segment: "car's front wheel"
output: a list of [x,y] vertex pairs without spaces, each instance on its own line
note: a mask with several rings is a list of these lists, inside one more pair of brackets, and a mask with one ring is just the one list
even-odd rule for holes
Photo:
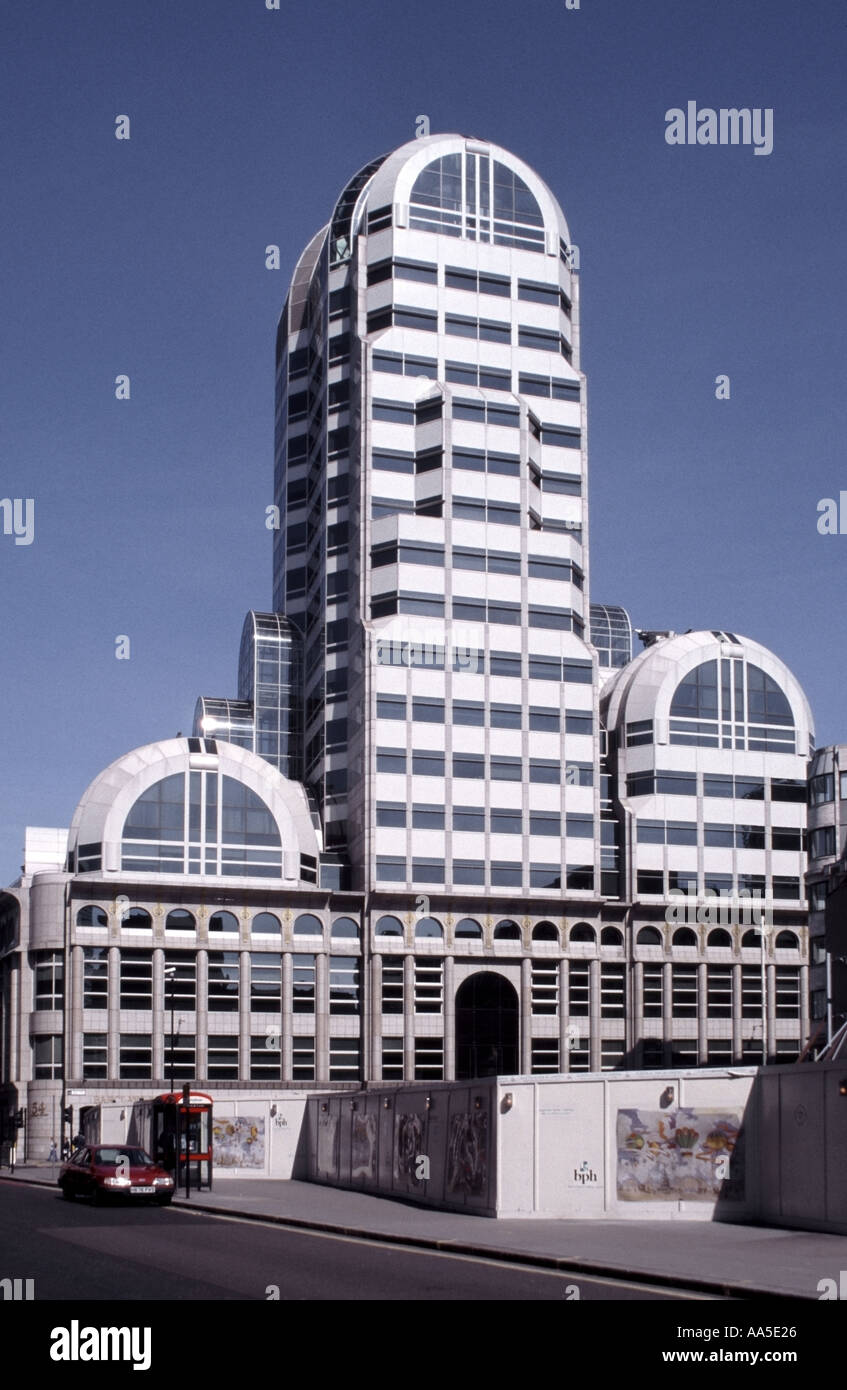
[[158,1197],[156,1200],[156,1204],[160,1206],[169,1206],[172,1201],[172,1194],[162,1197]]
[[61,1185],[61,1194],[64,1200],[69,1201],[73,1201],[75,1196],[74,1192],[66,1185]]

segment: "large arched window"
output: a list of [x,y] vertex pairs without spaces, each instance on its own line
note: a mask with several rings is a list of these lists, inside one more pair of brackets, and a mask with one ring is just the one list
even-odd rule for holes
[[738,657],[723,658],[700,663],[682,679],[676,688],[670,707],[670,743],[675,744],[730,748],[737,750],[794,752],[795,746],[794,720],[787,697],[774,679],[759,667]]
[[623,936],[620,930],[617,928],[609,926],[601,929],[601,946],[613,946],[618,947],[623,944]]
[[724,948],[731,947],[732,943],[730,934],[724,929],[719,928],[710,931],[707,940],[707,946],[713,948]]
[[482,938],[482,927],[478,922],[472,919],[465,918],[460,920],[456,926],[454,935],[456,939],[478,939]]
[[282,848],[278,826],[269,808],[254,791],[235,778],[212,770],[201,772],[180,772],[157,781],[137,798],[125,820],[122,838],[122,869],[142,873],[187,873],[208,875],[280,878],[282,870]]
[[521,935],[520,928],[515,921],[509,919],[505,919],[496,925],[494,932],[494,940],[521,940]]
[[485,153],[462,151],[442,156],[426,166],[415,180],[410,197],[410,226],[415,229],[538,252],[544,252],[543,216],[536,199],[523,179],[507,165]]
[[127,910],[123,915],[121,919],[121,924],[123,928],[134,929],[148,929],[152,928],[152,919],[150,913],[142,908],[135,907]]
[[685,927],[680,927],[673,933],[672,944],[675,947],[697,947],[697,938],[695,933],[691,928]]
[[787,930],[783,930],[778,933],[775,940],[775,946],[779,949],[799,949],[800,941],[794,932]]

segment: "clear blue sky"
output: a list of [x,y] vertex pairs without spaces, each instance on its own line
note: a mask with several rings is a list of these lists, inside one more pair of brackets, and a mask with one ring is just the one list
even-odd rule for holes
[[[499,142],[533,164],[559,197],[582,255],[582,361],[589,378],[592,598],[627,605],[637,627],[728,627],[764,642],[789,663],[811,697],[819,743],[847,738],[847,644],[842,646],[847,537],[817,535],[817,500],[846,489],[844,364],[847,14],[842,0],[710,0],[583,0],[577,12],[558,0],[283,2],[277,13],[255,0],[42,0],[4,8],[1,38],[3,232],[0,497],[35,498],[35,541],[27,547],[0,533],[2,597],[0,883],[17,876],[25,825],[66,825],[88,781],[123,751],[189,727],[197,694],[235,694],[237,646],[244,611],[270,604],[270,541],[263,510],[272,500],[273,338],[291,267],[352,172],[414,135],[416,115],[429,114],[433,131],[460,131]],[[743,147],[671,147],[664,141],[665,110],[687,104],[773,108],[774,152],[766,157]],[[282,271],[264,269],[266,244],[281,245]],[[131,401],[115,401],[114,378],[130,374]],[[131,141],[114,139],[116,115],[131,116]],[[731,400],[715,400],[717,374],[730,374]],[[131,637],[131,660],[115,660],[116,635]]]

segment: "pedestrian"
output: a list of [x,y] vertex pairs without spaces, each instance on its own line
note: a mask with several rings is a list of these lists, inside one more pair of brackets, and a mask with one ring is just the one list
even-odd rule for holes
[[66,1136],[62,1141],[61,1150],[63,1161],[66,1161],[70,1156],[70,1143]]
[[72,1140],[72,1149],[75,1151],[84,1146],[85,1142],[85,1136],[80,1132],[75,1135]]
[[57,1162],[59,1157],[55,1137],[51,1141],[51,1145],[48,1157],[48,1162]]

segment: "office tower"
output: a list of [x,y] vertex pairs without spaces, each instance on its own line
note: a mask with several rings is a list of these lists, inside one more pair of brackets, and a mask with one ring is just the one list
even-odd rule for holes
[[340,196],[329,225],[311,241],[296,268],[278,332],[276,496],[281,518],[274,554],[274,599],[303,637],[305,657],[305,780],[318,797],[327,844],[349,854],[354,888],[460,894],[593,895],[601,888],[593,849],[597,804],[597,732],[593,717],[593,654],[585,639],[588,596],[585,419],[576,287],[569,263],[569,232],[559,204],[532,169],[499,147],[451,134],[415,140],[359,172]]

